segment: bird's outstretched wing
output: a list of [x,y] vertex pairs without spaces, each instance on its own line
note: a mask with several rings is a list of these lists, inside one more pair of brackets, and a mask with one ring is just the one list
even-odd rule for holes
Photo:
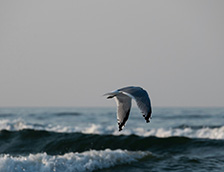
[[148,94],[145,90],[140,87],[127,87],[117,90],[121,93],[125,94],[130,97],[131,97],[136,100],[137,105],[141,111],[143,115],[144,119],[145,117],[146,122],[149,122],[149,117],[150,119],[152,111],[151,108],[151,104]]
[[130,111],[131,105],[131,98],[128,96],[124,94],[120,93],[115,96],[115,100],[117,104],[117,117],[119,129],[120,132],[128,119]]

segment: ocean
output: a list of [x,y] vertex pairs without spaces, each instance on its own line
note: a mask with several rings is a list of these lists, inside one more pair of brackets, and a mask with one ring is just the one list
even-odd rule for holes
[[223,172],[224,170],[224,108],[165,108],[157,107],[153,108],[152,118],[150,123],[146,123],[140,112],[136,107],[132,108],[129,118],[124,128],[120,133],[118,129],[116,115],[116,107],[108,108],[40,108],[21,108],[0,108],[0,172],[74,172],[91,171],[114,172],[121,171],[136,172],[140,171],[159,172]]

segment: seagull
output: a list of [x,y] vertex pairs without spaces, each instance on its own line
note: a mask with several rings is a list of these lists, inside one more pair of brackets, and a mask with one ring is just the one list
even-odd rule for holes
[[115,98],[115,99],[117,106],[117,118],[119,129],[119,131],[121,131],[125,125],[125,124],[128,119],[131,107],[131,102],[133,98],[136,102],[138,107],[141,111],[147,123],[150,122],[149,118],[151,118],[151,114],[152,112],[150,99],[147,92],[143,88],[134,86],[130,86],[128,87],[121,88],[111,92],[105,94],[102,96],[108,96],[107,99]]

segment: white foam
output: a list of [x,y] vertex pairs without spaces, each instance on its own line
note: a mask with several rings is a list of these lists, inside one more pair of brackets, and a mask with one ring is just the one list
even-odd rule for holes
[[134,134],[140,136],[146,137],[151,136],[161,137],[182,136],[193,138],[197,138],[218,139],[224,139],[224,126],[216,127],[211,127],[213,128],[207,127],[197,128],[197,129],[189,127],[181,128],[157,128],[159,129],[154,128],[147,130],[143,128],[137,128],[129,129],[125,128],[120,133],[118,130],[116,126],[116,125],[109,126],[105,126],[94,124],[90,124],[86,126],[80,127],[63,126],[59,125],[52,125],[50,124],[46,125],[42,125],[27,123],[21,120],[16,120],[12,121],[6,120],[1,120],[0,123],[0,130],[18,131],[24,129],[45,130],[47,131],[60,132],[70,133],[75,132],[80,132],[86,134],[99,134],[104,135],[102,134],[123,135],[127,135]]
[[174,128],[166,129],[162,128],[156,129],[152,129],[148,131],[145,131],[141,128],[136,128],[134,132],[138,135],[147,137],[147,136],[166,137],[177,136],[181,136],[193,138],[198,138],[217,139],[224,139],[224,126],[220,127],[214,128],[205,127],[197,129],[193,129],[190,127],[185,128],[181,129],[177,128],[173,129]]
[[33,125],[31,124],[29,125],[24,122],[20,120],[15,120],[11,121],[7,120],[0,120],[0,130],[3,130],[16,131],[24,129],[29,129],[33,128]]
[[27,123],[22,120],[15,120],[11,121],[7,120],[0,120],[0,130],[17,131],[25,129],[43,130],[49,131],[60,132],[69,132],[67,133],[73,132],[77,132],[78,129],[75,127],[66,127],[58,125],[54,125],[50,124],[46,125],[37,124]]
[[125,164],[140,160],[141,159],[152,154],[149,152],[135,151],[119,150],[113,150],[107,149],[98,151],[94,150],[88,151],[81,153],[69,153],[62,155],[58,155],[52,156],[45,153],[33,154],[26,156],[19,156],[15,157],[8,155],[0,155],[0,172],[15,172],[13,171],[22,172],[26,171],[39,172],[50,172],[48,171],[57,172],[77,172],[98,170],[100,169],[107,168],[122,164]]

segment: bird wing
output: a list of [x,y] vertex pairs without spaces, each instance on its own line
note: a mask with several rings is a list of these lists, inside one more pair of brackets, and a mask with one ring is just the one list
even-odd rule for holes
[[149,117],[150,119],[152,111],[151,108],[151,104],[150,99],[147,92],[143,89],[140,87],[126,87],[119,90],[119,92],[120,92],[134,99],[135,99],[136,102],[138,107],[141,111],[143,115],[144,119],[145,117],[146,122],[149,122]]
[[131,98],[128,96],[124,94],[120,93],[115,96],[115,100],[117,104],[117,117],[119,129],[120,132],[128,119],[130,113],[131,103]]

